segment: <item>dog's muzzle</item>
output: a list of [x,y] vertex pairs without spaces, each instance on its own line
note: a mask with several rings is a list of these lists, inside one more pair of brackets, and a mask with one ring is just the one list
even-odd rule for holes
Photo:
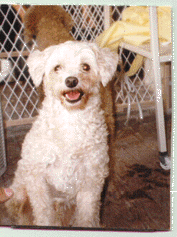
[[84,92],[80,89],[76,89],[74,88],[78,85],[79,81],[78,78],[74,77],[67,77],[65,81],[65,85],[69,88],[70,88],[70,90],[64,91],[63,96],[65,97],[66,101],[71,103],[75,103],[81,100],[83,95],[84,95]]

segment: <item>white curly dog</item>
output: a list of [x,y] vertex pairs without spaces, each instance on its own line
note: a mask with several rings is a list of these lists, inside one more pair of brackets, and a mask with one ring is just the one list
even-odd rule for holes
[[45,97],[42,108],[39,112],[38,117],[26,137],[22,146],[22,159],[18,162],[18,166],[13,183],[11,187],[15,193],[13,198],[7,202],[7,207],[10,213],[15,217],[16,223],[22,225],[26,223],[25,214],[29,211],[25,202],[28,200],[32,208],[33,225],[46,226],[64,226],[89,227],[100,227],[100,216],[99,218],[101,193],[103,189],[104,181],[108,174],[108,164],[109,160],[107,138],[107,128],[105,122],[104,113],[101,107],[100,91],[100,82],[104,86],[111,80],[116,69],[118,61],[118,55],[113,53],[107,49],[101,49],[95,43],[75,42],[68,41],[62,44],[50,47],[41,52],[37,50],[30,55],[27,62],[34,83],[37,87],[43,79],[44,85]]

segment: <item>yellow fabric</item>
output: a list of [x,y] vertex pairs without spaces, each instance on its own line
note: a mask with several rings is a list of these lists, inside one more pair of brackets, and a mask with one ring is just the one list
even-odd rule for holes
[[[150,41],[150,32],[149,11],[149,7],[143,6],[133,6],[127,8],[123,11],[122,20],[114,22],[111,27],[106,30],[96,38],[96,43],[101,47],[107,47],[116,52],[121,42],[124,42],[138,46]],[[167,42],[171,43],[171,7],[162,6],[157,7],[158,24],[158,28],[159,38],[160,42]],[[135,74],[138,69],[142,64],[143,60],[140,55],[133,61],[135,61],[132,65],[130,69],[127,73],[130,76]]]
[[126,75],[130,77],[131,76],[133,76],[142,65],[143,64],[143,60],[144,60],[143,56],[142,56],[138,54],[137,54],[134,60],[133,61],[133,62],[128,72],[126,72]]

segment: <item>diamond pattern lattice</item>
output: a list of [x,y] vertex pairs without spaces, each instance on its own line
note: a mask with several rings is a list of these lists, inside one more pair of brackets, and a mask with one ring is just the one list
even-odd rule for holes
[[65,10],[70,13],[75,23],[75,25],[73,28],[71,33],[74,39],[79,40],[85,41],[86,40],[94,40],[104,29],[104,8],[103,6],[99,6],[93,5],[95,6],[88,6],[75,5],[71,6],[64,6]]
[[[30,78],[26,64],[26,58],[33,49],[32,45],[35,46],[35,42],[30,45],[26,45],[23,39],[23,26],[21,17],[25,12],[24,8],[21,5],[17,12],[12,5],[0,5],[0,19],[2,27],[1,34],[0,59],[1,72],[0,77],[0,90],[2,98],[2,104],[4,116],[6,121],[27,119],[36,116],[38,111],[38,96]],[[98,35],[104,31],[105,27],[105,12],[108,8],[107,6],[87,5],[64,5],[63,7],[72,17],[75,23],[71,33],[74,39],[85,41],[93,41]],[[115,84],[115,89],[117,92],[116,102],[120,105],[124,105],[137,103],[138,100],[140,103],[154,100],[154,93],[150,85],[146,85],[143,80],[143,78],[148,76],[148,72],[141,68],[133,77],[125,79],[125,81],[121,82],[121,90],[117,88],[118,80]],[[126,6],[109,6],[110,17],[107,22],[113,23],[114,21],[121,20],[122,13]],[[129,69],[136,55],[136,54],[122,48],[121,53],[121,57],[126,71]]]
[[[1,46],[0,50],[1,66],[1,81],[0,88],[2,100],[2,104],[4,115],[5,120],[17,120],[27,118],[31,118],[37,114],[37,107],[38,97],[29,75],[28,70],[26,63],[27,55],[31,52],[32,48],[25,44],[22,33],[23,29],[22,21],[20,15],[25,12],[25,11],[21,5],[17,12],[11,5],[1,5],[0,8],[2,30],[1,33]],[[8,68],[2,65],[6,62],[10,65]],[[2,75],[2,74],[6,70],[6,74]]]

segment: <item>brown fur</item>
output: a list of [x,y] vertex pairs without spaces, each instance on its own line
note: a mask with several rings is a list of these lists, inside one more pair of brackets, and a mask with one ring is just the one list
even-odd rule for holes
[[17,224],[20,225],[28,225],[26,226],[32,225],[34,218],[33,219],[32,208],[29,199],[27,195],[28,194],[24,194],[26,195],[23,201],[20,200],[16,201],[13,198],[8,207],[11,211],[12,212],[9,212],[10,216],[9,216],[12,222]]
[[72,28],[73,24],[74,24],[70,15],[67,13],[65,11],[61,6],[51,6],[39,5],[41,6],[36,5],[29,8],[26,13],[24,19],[24,23],[25,29],[24,33],[25,37],[25,41],[27,42],[35,38],[39,49],[41,51],[50,46],[53,45],[59,44],[69,40],[73,40],[72,36],[68,33]]
[[58,223],[62,222],[61,223],[61,226],[69,227],[71,226],[67,224],[70,223],[72,223],[75,210],[76,206],[76,205],[73,204],[68,206],[63,203],[59,203],[58,202],[54,203],[54,208],[57,214],[55,218],[55,222]]

